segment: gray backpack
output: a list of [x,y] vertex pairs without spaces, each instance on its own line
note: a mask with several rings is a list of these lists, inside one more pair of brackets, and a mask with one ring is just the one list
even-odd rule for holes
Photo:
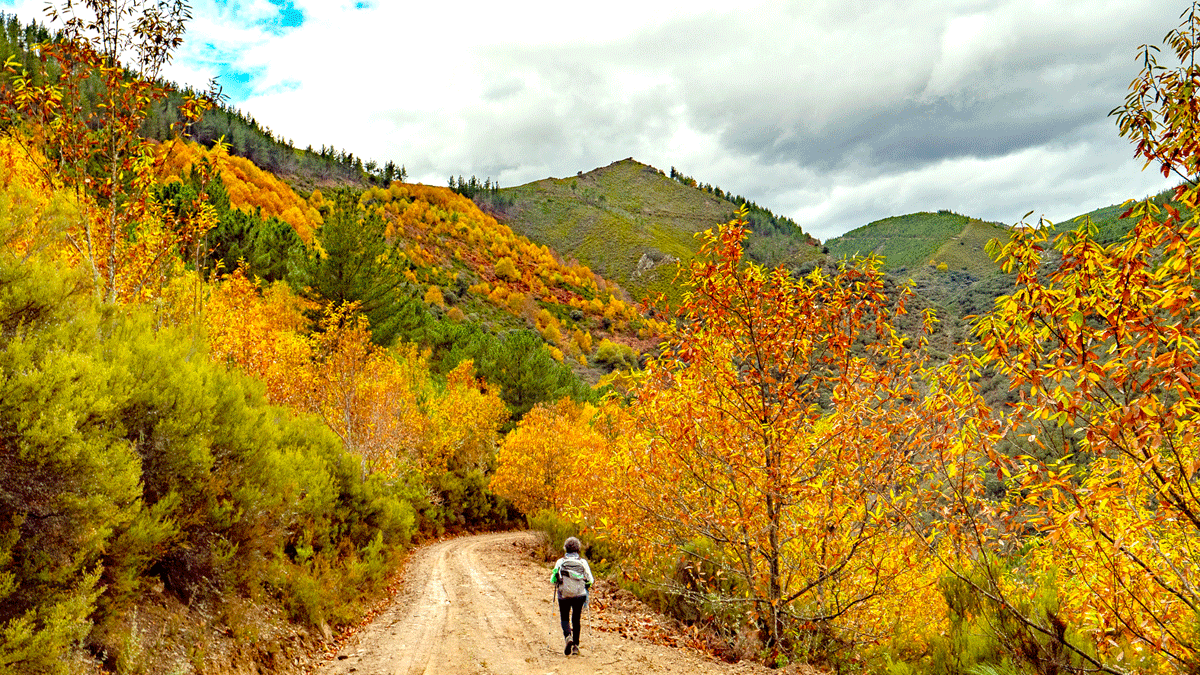
[[566,599],[585,596],[587,592],[586,584],[587,576],[586,569],[583,562],[577,558],[568,558],[563,560],[558,570],[559,597]]

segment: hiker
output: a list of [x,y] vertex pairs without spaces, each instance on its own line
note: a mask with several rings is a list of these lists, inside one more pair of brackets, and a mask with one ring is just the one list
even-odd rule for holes
[[580,554],[581,542],[577,537],[569,537],[564,543],[564,556],[557,561],[551,576],[551,581],[555,584],[562,628],[565,641],[564,655],[579,654],[578,648],[581,628],[581,612],[588,599],[588,594],[594,579],[588,563]]

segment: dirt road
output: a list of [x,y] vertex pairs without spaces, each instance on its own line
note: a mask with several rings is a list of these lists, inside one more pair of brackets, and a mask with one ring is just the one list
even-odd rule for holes
[[565,657],[557,607],[552,600],[548,566],[535,561],[529,552],[536,543],[536,533],[521,532],[463,537],[434,544],[417,551],[406,565],[402,589],[389,607],[319,673],[323,675],[385,675],[482,673],[544,675],[654,673],[699,675],[767,672],[759,666],[723,664],[691,650],[670,648],[622,636],[616,631],[599,631],[596,627],[617,625],[622,617],[605,615],[621,610],[600,608],[585,613],[580,656]]

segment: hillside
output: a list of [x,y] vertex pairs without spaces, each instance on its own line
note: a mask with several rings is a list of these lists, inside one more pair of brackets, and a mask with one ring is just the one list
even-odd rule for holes
[[[1090,218],[1096,229],[1096,239],[1102,243],[1113,243],[1129,232],[1134,222],[1122,217],[1130,207],[1122,203],[1099,208],[1084,214],[1055,223],[1057,228],[1072,228],[1083,222],[1084,217]],[[1182,217],[1187,218],[1192,211],[1173,199],[1174,188],[1164,191],[1154,196],[1153,201],[1160,206],[1168,204],[1180,210]]]
[[985,275],[997,271],[998,267],[987,256],[984,247],[989,239],[1005,236],[1005,227],[997,223],[990,223],[947,211],[934,213],[924,212],[886,218],[871,223],[825,242],[832,258],[873,254],[884,258],[884,269],[900,272],[926,266],[937,268],[944,263],[947,269],[966,271],[976,275]]
[[[992,311],[996,298],[1012,291],[1012,278],[1000,273],[1000,269],[984,249],[991,239],[1007,240],[1007,226],[998,223],[983,221],[947,211],[933,213],[923,212],[891,217],[872,222],[826,242],[830,258],[835,260],[843,257],[872,254],[882,257],[884,266],[898,282],[912,280],[921,306],[936,307],[942,316],[955,320]],[[1121,217],[1129,208],[1118,203],[1055,223],[1055,229],[1073,228],[1082,224],[1084,218],[1090,218],[1096,228],[1096,239],[1103,243],[1111,243],[1128,233],[1133,223]],[[1161,205],[1170,203],[1187,216],[1187,208],[1171,200],[1172,189],[1154,196],[1154,201]],[[960,326],[953,334],[965,337],[964,327]]]
[[[573,177],[544,179],[524,185],[500,190],[503,205],[500,219],[516,232],[574,258],[604,276],[619,283],[637,298],[661,292],[671,294],[676,260],[687,259],[698,249],[694,234],[729,220],[738,208],[733,202],[672,179],[659,170],[630,158]],[[747,249],[767,265],[788,260],[800,262],[818,257],[820,251],[808,241],[779,237],[753,237]]]

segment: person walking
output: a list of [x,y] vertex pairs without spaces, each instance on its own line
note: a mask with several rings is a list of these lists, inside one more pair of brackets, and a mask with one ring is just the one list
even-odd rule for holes
[[581,614],[594,580],[589,563],[580,555],[581,543],[577,537],[569,537],[564,543],[564,555],[556,563],[550,579],[555,584],[562,629],[565,640],[564,655],[578,654],[581,626]]

